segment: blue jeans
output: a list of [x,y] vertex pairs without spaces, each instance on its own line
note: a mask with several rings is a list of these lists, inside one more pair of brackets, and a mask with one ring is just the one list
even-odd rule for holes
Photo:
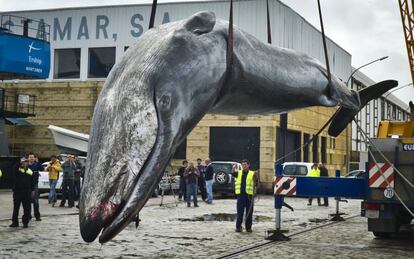
[[207,197],[206,201],[209,203],[211,203],[213,199],[213,192],[212,187],[213,183],[213,179],[209,180],[206,180],[206,187]]
[[186,186],[186,199],[188,204],[191,203],[191,196],[193,196],[194,206],[197,206],[197,183],[188,183]]
[[57,199],[56,194],[56,188],[57,180],[55,180],[49,179],[50,190],[48,199],[49,201],[50,202],[55,203]]
[[253,195],[241,194],[237,196],[237,211],[236,228],[240,228],[242,224],[243,220],[244,212],[246,212],[246,218],[245,225],[246,229],[251,229],[252,227],[253,204]]

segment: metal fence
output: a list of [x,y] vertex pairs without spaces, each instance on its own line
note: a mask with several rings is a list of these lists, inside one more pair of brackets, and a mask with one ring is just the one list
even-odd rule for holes
[[1,15],[1,22],[0,31],[17,35],[21,35],[25,37],[28,37],[50,42],[50,25],[41,20],[40,21],[18,16],[10,15]]
[[11,115],[16,117],[20,115],[21,117],[34,116],[35,108],[36,96],[27,94],[21,93],[16,90],[12,90],[0,89],[0,114],[7,116]]

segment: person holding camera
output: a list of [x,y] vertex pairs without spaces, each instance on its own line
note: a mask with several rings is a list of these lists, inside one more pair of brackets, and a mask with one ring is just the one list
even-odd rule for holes
[[190,162],[188,167],[185,170],[184,174],[186,185],[186,193],[187,207],[191,207],[191,196],[193,196],[194,207],[199,207],[197,203],[197,184],[198,178],[200,174],[197,168],[195,167],[193,162]]
[[49,200],[49,204],[52,203],[52,207],[54,207],[57,200],[56,190],[56,186],[59,176],[59,172],[62,170],[60,162],[58,160],[56,155],[52,155],[50,159],[51,159],[49,163],[44,170],[48,171],[49,175],[49,180],[50,190],[48,200]]

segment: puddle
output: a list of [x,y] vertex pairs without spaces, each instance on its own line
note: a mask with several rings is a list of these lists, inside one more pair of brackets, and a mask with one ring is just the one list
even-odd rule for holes
[[[199,216],[191,218],[179,218],[178,220],[183,222],[187,222],[189,221],[193,222],[200,221],[227,221],[232,222],[236,220],[236,214],[224,213],[218,213],[216,214],[204,214],[203,216]],[[275,220],[271,217],[257,215],[253,215],[253,221],[256,222],[274,221]]]
[[309,222],[319,223],[328,221],[330,219],[324,219],[316,218],[313,218],[309,219]]

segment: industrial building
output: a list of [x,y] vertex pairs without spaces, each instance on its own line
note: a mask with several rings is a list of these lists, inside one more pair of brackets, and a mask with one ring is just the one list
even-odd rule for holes
[[[55,147],[47,126],[51,124],[85,133],[89,133],[94,106],[103,83],[111,68],[148,28],[151,5],[132,5],[58,9],[4,13],[0,15],[14,15],[42,21],[51,25],[50,35],[51,65],[49,77],[45,80],[15,80],[2,82],[1,87],[6,88],[6,94],[14,96],[23,91],[36,99],[35,116],[26,120],[32,125],[12,125],[7,128],[10,149],[13,154],[20,155],[32,150],[42,157],[47,157],[60,151]],[[207,114],[176,152],[173,164],[178,164],[179,160],[211,157],[214,160],[239,160],[246,158],[250,160],[254,169],[259,169],[261,181],[266,190],[271,190],[274,173],[274,164],[283,154],[295,150],[310,139],[334,113],[335,108],[313,107],[289,113],[286,146],[282,146],[279,115],[246,117],[242,116],[227,116]],[[275,45],[303,52],[324,62],[324,56],[321,33],[293,10],[278,0],[269,1],[272,38]],[[309,146],[286,157],[284,161],[326,162],[331,175],[335,169],[346,170],[347,155],[347,136],[345,132],[336,138],[331,137],[324,131]],[[198,11],[207,10],[213,11],[218,18],[228,20],[229,1],[207,1],[203,2],[167,3],[158,5],[155,25],[186,19]],[[241,0],[234,2],[234,24],[263,41],[267,39],[266,16],[266,2],[258,0]],[[377,120],[391,116],[406,116],[403,105],[394,100],[392,105],[388,108],[389,95],[380,100],[376,100],[358,117],[362,124],[373,126],[367,132],[374,136]],[[333,41],[328,39],[328,49],[331,71],[344,82],[352,72],[351,55]],[[360,73],[356,73],[352,85],[358,89],[373,82]],[[362,150],[360,139],[353,126],[352,133],[352,150]],[[379,108],[384,103],[385,109]]]

